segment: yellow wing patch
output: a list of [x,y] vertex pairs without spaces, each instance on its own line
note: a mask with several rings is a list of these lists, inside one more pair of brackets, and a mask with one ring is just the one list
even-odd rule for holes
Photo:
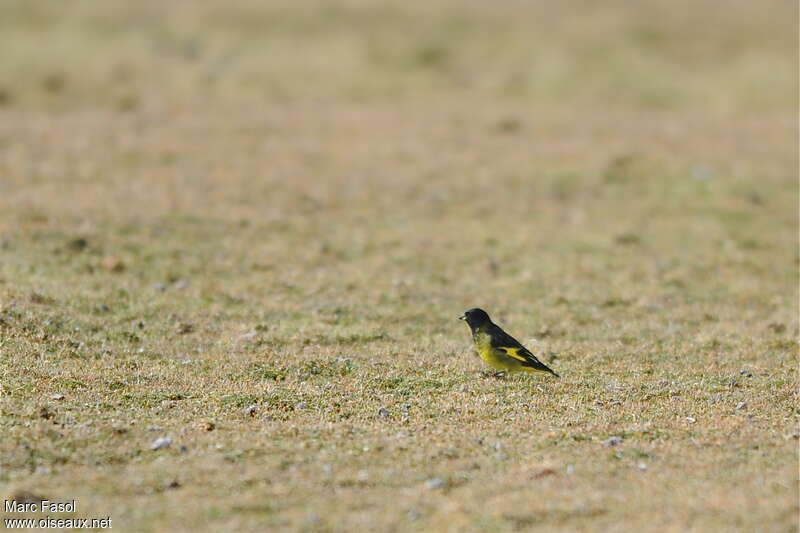
[[524,356],[519,353],[520,348],[512,347],[501,347],[503,346],[497,348],[503,351],[507,355],[520,361],[524,362],[528,361]]

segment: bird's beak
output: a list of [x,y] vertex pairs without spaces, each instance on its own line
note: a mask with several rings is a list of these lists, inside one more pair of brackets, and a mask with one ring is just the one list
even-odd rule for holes
[[457,318],[461,320],[466,320],[466,315],[461,315],[461,316]]

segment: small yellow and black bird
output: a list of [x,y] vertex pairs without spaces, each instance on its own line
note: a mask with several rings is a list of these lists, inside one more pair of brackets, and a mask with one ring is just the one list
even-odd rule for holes
[[557,373],[541,362],[527,349],[515,339],[498,326],[492,322],[489,316],[483,309],[474,308],[467,311],[459,318],[466,321],[471,330],[476,349],[480,357],[489,365],[497,370],[494,376],[499,376],[506,372],[516,372],[520,371],[535,372],[546,372],[560,378]]

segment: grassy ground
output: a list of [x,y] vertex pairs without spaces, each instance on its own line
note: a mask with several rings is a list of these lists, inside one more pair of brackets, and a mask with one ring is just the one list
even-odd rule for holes
[[[20,0],[0,4],[0,489],[4,498],[30,496],[77,501],[76,517],[111,516],[117,530],[498,531],[528,530],[793,531],[798,527],[798,242],[796,5],[791,2],[567,2],[269,2],[44,2]],[[481,305],[562,375],[486,379],[458,314]],[[164,436],[173,444],[155,452],[150,445]]]

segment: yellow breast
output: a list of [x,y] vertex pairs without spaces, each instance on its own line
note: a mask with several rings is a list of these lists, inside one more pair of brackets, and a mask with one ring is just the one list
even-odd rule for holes
[[510,371],[522,369],[519,361],[508,356],[501,351],[493,348],[491,342],[489,335],[478,330],[473,336],[476,349],[482,360],[495,369]]

